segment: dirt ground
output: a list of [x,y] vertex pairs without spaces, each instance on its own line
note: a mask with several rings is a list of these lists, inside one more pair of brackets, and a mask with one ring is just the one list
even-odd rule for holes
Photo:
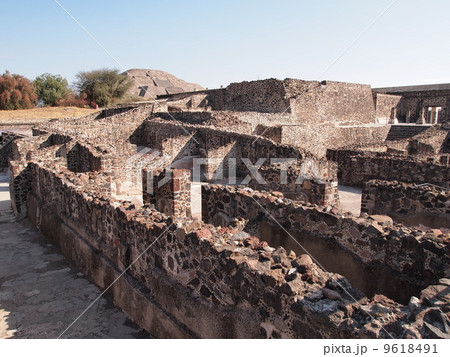
[[353,216],[359,217],[361,210],[361,197],[362,191],[360,188],[345,186],[340,185],[338,188],[339,190],[340,208],[346,212],[350,212]]
[[0,124],[19,123],[27,123],[31,122],[36,123],[45,122],[51,119],[56,119],[68,117],[78,117],[87,115],[99,111],[98,109],[94,109],[71,107],[44,107],[42,108],[38,108],[18,110],[0,110]]

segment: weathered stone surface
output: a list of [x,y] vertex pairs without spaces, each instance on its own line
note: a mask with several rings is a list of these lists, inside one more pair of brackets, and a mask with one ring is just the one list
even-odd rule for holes
[[323,291],[322,292],[325,297],[332,300],[337,300],[341,299],[341,295],[337,292],[336,291],[325,288],[321,290]]
[[292,264],[293,266],[298,268],[299,272],[304,273],[311,269],[314,263],[313,262],[310,256],[306,254],[304,254],[292,261]]
[[370,218],[374,220],[378,223],[382,225],[388,224],[388,225],[393,223],[393,221],[391,217],[384,215],[372,215],[368,218]]
[[[450,224],[448,218],[450,211],[450,193],[445,191],[442,192],[440,188],[428,185],[423,185],[407,184],[394,181],[388,181],[372,180],[366,183],[362,195],[362,211],[371,214],[373,219],[379,223],[381,215],[386,214],[392,217],[397,221],[401,223],[411,224],[417,226],[420,224],[434,228],[432,231],[434,235],[439,236],[444,233],[438,228],[450,228]],[[382,224],[389,224],[389,222],[383,222]],[[387,218],[388,221],[393,219]]]
[[377,152],[370,150],[366,151],[360,147],[355,148],[331,149],[327,150],[327,158],[339,164],[341,175],[340,183],[344,185],[355,186],[363,186],[367,182],[374,179],[383,180],[390,180],[394,179],[399,182],[408,183],[430,183],[444,187],[448,184],[450,168],[446,165],[431,163],[426,158],[392,154],[382,151],[381,147],[386,148],[385,143],[377,145],[381,151]]

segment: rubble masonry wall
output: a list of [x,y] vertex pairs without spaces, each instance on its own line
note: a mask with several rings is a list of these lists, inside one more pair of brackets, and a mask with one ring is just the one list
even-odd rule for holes
[[381,293],[401,301],[407,301],[411,295],[416,294],[420,289],[444,276],[448,257],[445,251],[445,245],[436,245],[424,236],[423,232],[413,229],[407,230],[402,226],[383,227],[371,220],[342,215],[338,213],[324,212],[316,207],[275,197],[271,195],[216,185],[202,187],[203,221],[211,223],[217,221],[218,216],[225,215],[229,217],[247,217],[250,221],[249,225],[258,227],[254,234],[274,246],[282,245],[286,249],[292,249],[298,254],[304,253],[298,242],[321,262],[327,270],[338,272],[344,275],[357,287],[367,294]]
[[420,186],[413,184],[400,183],[395,181],[389,181],[371,180],[365,184],[362,194],[362,203],[361,207],[362,211],[371,214],[385,214],[391,216],[394,220],[402,223],[415,225],[422,224],[429,227],[436,228],[450,228],[450,223],[448,218],[450,213],[450,192],[437,187],[429,186]]
[[409,183],[431,183],[440,186],[449,187],[450,167],[446,164],[437,163],[433,158],[432,162],[428,162],[423,159],[415,158],[410,156],[390,155],[385,153],[369,152],[365,152],[354,150],[338,150],[329,149],[327,152],[327,158],[338,164],[338,172],[339,184],[353,186],[363,186],[365,182],[373,179],[388,180],[394,179],[398,181]]

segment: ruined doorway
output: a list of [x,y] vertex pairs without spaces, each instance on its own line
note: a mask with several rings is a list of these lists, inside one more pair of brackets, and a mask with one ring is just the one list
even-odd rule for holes
[[428,107],[427,106],[427,110],[425,112],[425,123],[430,124],[437,124],[439,120],[439,115],[442,109],[442,107],[432,106]]
[[193,219],[200,220],[202,219],[202,204],[201,183],[192,181],[191,186],[191,215]]

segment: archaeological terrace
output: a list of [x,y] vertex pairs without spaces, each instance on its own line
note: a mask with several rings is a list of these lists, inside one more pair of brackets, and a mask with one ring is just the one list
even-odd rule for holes
[[[32,138],[5,134],[0,148],[3,160],[9,155],[11,202],[16,216],[28,219],[83,273],[102,290],[110,286],[105,295],[155,338],[449,338],[450,265],[449,112],[445,106],[441,107],[437,125],[394,125],[400,95],[373,91],[370,86],[329,81],[315,82],[272,79],[232,84],[225,88],[161,96],[151,103],[122,106],[82,118],[55,120],[34,128]],[[341,209],[339,187],[343,185],[362,189],[360,217]]]

